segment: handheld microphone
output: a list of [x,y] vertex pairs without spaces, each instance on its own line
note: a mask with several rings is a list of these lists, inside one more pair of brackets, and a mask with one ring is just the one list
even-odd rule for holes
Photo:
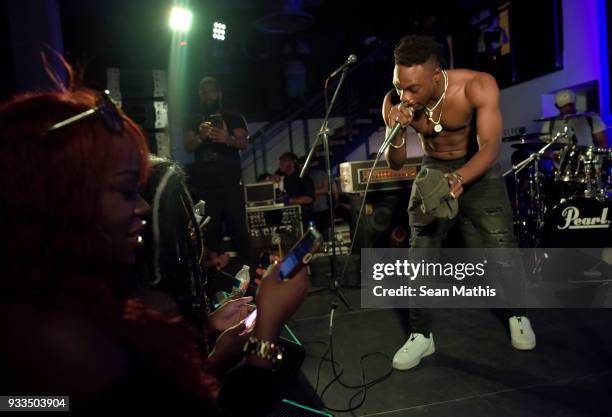
[[339,73],[343,71],[351,65],[357,62],[357,56],[354,54],[350,54],[345,63],[334,71],[333,71],[329,77],[329,78],[333,78],[334,77]]
[[382,153],[388,147],[392,140],[398,132],[402,127],[399,121],[397,121],[393,127],[389,134],[385,139],[380,149],[379,148],[379,153]]

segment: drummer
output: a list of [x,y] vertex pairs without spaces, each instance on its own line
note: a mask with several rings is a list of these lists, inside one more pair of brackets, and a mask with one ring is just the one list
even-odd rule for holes
[[570,132],[568,136],[559,138],[558,142],[573,143],[575,138],[577,145],[584,146],[592,146],[593,144],[600,148],[608,148],[608,141],[606,127],[599,115],[595,113],[577,113],[576,108],[576,94],[569,89],[558,91],[555,97],[555,105],[559,111],[559,116],[552,121],[548,120],[544,122],[541,130],[542,134],[551,134],[551,137],[562,131],[567,124]]

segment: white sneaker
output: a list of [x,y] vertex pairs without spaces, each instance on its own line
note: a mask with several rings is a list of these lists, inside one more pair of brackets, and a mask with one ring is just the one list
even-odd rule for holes
[[536,338],[528,318],[523,316],[514,316],[509,319],[509,323],[511,339],[511,343],[514,348],[518,350],[531,350],[535,348],[536,344]]
[[435,352],[435,347],[432,333],[427,339],[422,333],[412,333],[406,342],[396,353],[393,358],[392,365],[394,369],[401,370],[408,370],[418,365],[423,357],[429,356]]

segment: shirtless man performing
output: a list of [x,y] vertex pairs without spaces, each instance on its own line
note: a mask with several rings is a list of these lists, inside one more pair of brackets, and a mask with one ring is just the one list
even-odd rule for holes
[[[459,215],[452,219],[437,219],[432,223],[419,218],[419,212],[413,207],[414,189],[409,206],[411,234],[410,242],[412,248],[439,248],[452,225],[459,224],[465,246],[480,248],[516,247],[510,204],[497,160],[501,144],[502,120],[499,105],[499,90],[495,79],[489,74],[464,69],[442,70],[443,54],[442,46],[427,36],[408,36],[401,39],[394,52],[395,62],[393,77],[395,92],[391,91],[384,97],[383,112],[388,134],[396,122],[402,126],[386,151],[386,159],[391,168],[399,169],[406,160],[406,127],[410,126],[417,131],[425,153],[421,167],[434,168],[446,173],[452,198],[459,199]],[[435,352],[431,314],[428,310],[410,309],[411,333],[406,343],[398,350],[393,359],[393,368],[405,371],[417,366],[422,358]],[[529,321],[522,312],[503,310],[509,321],[512,346],[521,351],[535,348],[535,337]],[[475,137],[479,149],[470,157],[468,153],[469,141]],[[400,103],[394,106],[393,99],[398,97]]]

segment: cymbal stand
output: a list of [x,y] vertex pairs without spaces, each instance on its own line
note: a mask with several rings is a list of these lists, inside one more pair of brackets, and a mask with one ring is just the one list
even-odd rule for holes
[[[521,171],[535,162],[529,174],[529,193],[530,203],[527,212],[527,220],[520,223],[523,234],[526,235],[527,241],[531,243],[535,246],[539,243],[544,222],[544,218],[546,211],[545,200],[541,194],[542,176],[539,167],[539,161],[548,148],[562,137],[566,136],[569,128],[565,127],[564,132],[560,132],[555,135],[552,140],[542,147],[539,151],[532,154],[529,157],[515,165],[510,169],[503,173],[503,178],[513,172],[516,184],[515,199],[518,208],[520,203],[520,199],[518,194],[520,186],[520,179],[518,175]],[[535,227],[532,234],[531,234],[527,225],[530,219],[535,219]]]

